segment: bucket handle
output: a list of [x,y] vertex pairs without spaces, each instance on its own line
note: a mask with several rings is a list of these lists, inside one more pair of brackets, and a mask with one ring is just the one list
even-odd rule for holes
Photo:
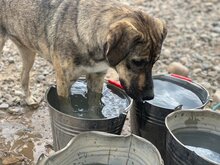
[[113,80],[110,80],[106,81],[110,84],[111,84],[122,89],[124,89],[124,87],[119,83]]
[[[187,77],[176,74],[171,74],[171,76],[177,78],[190,82],[192,82],[192,79],[191,79]],[[119,82],[112,80],[107,80],[108,83],[113,85],[119,88],[124,89],[124,88]]]
[[192,79],[187,77],[176,74],[171,74],[171,76],[177,78],[190,82],[192,82]]
[[179,104],[181,105],[179,105],[173,109],[176,111],[181,110],[182,110],[183,105]]

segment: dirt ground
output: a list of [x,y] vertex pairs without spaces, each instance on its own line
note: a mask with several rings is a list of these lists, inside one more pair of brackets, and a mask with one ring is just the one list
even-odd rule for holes
[[[145,10],[151,15],[164,19],[167,23],[168,27],[168,34],[163,47],[160,60],[155,64],[153,74],[167,74],[167,68],[171,62],[178,62],[189,69],[189,77],[194,81],[204,86],[210,92],[210,98],[213,98],[214,95],[220,88],[220,4],[218,0],[171,0],[167,1],[157,0],[121,0],[131,5],[139,7]],[[52,139],[49,114],[47,105],[44,99],[45,93],[49,86],[55,84],[54,73],[51,65],[45,60],[38,56],[31,73],[31,91],[40,103],[38,109],[33,109],[25,105],[22,99],[23,95],[20,84],[21,59],[15,46],[9,40],[6,44],[0,57],[0,165],[4,164],[35,164],[38,158],[41,153],[50,153],[52,145]],[[106,78],[118,80],[117,74],[111,69]],[[128,118],[123,130],[123,134],[130,134],[129,118]],[[210,108],[218,102],[213,102],[208,104],[207,108]]]

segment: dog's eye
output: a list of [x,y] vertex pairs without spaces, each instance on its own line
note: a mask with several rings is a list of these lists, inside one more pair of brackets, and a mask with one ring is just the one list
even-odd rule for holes
[[132,65],[133,65],[140,68],[141,66],[142,68],[145,64],[145,61],[144,60],[140,60],[134,59],[132,60],[131,61]]

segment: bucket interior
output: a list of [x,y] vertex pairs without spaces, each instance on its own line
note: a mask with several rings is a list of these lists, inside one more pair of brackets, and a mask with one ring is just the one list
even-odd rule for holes
[[63,107],[60,103],[57,93],[56,87],[50,87],[47,92],[46,94],[46,98],[48,103],[50,113],[52,129],[54,148],[57,151],[65,147],[70,140],[82,132],[91,131],[100,131],[107,132],[115,134],[120,134],[122,130],[126,118],[127,112],[131,109],[132,101],[124,92],[113,85],[109,84],[107,84],[112,91],[113,92],[117,92],[121,94],[124,98],[126,98],[129,104],[118,116],[113,116],[110,118],[83,118],[79,116],[74,116],[68,112],[67,113],[65,107],[64,109],[60,108]]
[[[105,95],[107,95],[106,99],[109,99],[103,103],[104,107],[98,109],[99,113],[98,115],[87,115],[94,111],[90,110],[87,102],[87,98],[79,94],[74,95],[70,95],[68,103],[64,103],[59,100],[59,97],[57,93],[56,87],[50,87],[46,94],[46,98],[49,105],[49,106],[55,110],[65,114],[71,116],[79,118],[96,119],[108,118],[108,119],[117,117],[121,114],[126,114],[129,110],[131,106],[132,102],[131,98],[127,96],[127,95],[124,91],[113,85],[108,83],[104,83],[103,88],[103,92],[102,101]],[[117,96],[118,100],[118,104],[112,99],[111,101],[110,99],[108,95]],[[83,79],[79,79],[79,81],[86,81]],[[77,109],[76,111],[77,107],[79,107],[78,110]]]
[[214,112],[202,110],[194,110],[192,111],[183,111],[175,112],[167,116],[166,121],[166,125],[170,133],[178,143],[184,146],[184,149],[180,152],[186,152],[190,151],[192,155],[194,155],[192,153],[195,152],[197,156],[201,157],[206,160],[213,163],[214,164],[220,164],[220,147],[219,143],[220,139],[220,114]]
[[158,75],[153,77],[154,83],[154,88],[155,98],[152,100],[146,101],[150,104],[159,107],[167,109],[176,109],[177,107],[182,105],[182,109],[196,109],[201,108],[208,103],[209,99],[209,95],[207,90],[198,84],[191,82],[190,82],[177,78],[167,75]]

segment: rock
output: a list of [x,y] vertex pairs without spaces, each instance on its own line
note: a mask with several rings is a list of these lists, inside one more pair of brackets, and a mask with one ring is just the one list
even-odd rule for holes
[[208,63],[203,63],[202,66],[204,70],[210,69],[211,67],[212,66]]
[[220,103],[220,90],[218,90],[214,93],[213,98],[213,102],[215,102]]
[[188,63],[188,58],[186,57],[182,57],[181,59],[180,57],[180,62],[185,65]]
[[0,104],[0,109],[8,109],[9,108],[9,104],[5,103],[1,103],[3,104]]
[[164,49],[164,50],[162,54],[163,57],[163,54],[165,58],[169,58],[171,56],[171,52],[170,49],[166,49],[168,48]]
[[4,97],[6,100],[12,99],[12,96],[9,94],[5,94]]
[[10,157],[3,158],[2,165],[15,165],[22,161],[23,159],[23,157],[10,156]]
[[134,2],[136,5],[140,5],[143,4],[145,0],[134,0]]
[[213,66],[214,70],[220,72],[220,66],[214,66],[214,68]]
[[15,96],[23,96],[23,92],[19,91],[20,90],[15,90],[14,92]]
[[208,71],[208,75],[213,77],[217,76],[217,72],[213,71],[210,71],[209,73]]
[[197,74],[201,72],[203,70],[200,68],[195,68],[197,69],[193,69],[193,73]]
[[20,115],[24,113],[23,109],[19,107],[12,107],[14,108],[9,108],[7,112],[13,115]]
[[9,94],[6,94],[4,97],[6,101],[9,105],[13,105],[14,98],[12,98],[14,97]]
[[185,66],[178,62],[174,62],[172,63],[167,67],[167,71],[170,73],[178,74],[184,76],[188,76],[189,74],[189,69]]
[[[6,112],[0,111],[0,119],[3,118],[5,118],[6,114]],[[0,156],[1,158],[1,154]]]
[[213,27],[211,30],[213,31],[211,32],[220,33],[220,27],[216,26],[217,27]]
[[15,63],[15,61],[13,57],[9,57],[8,60],[9,64],[11,64]]
[[42,74],[40,74],[37,78],[37,82],[39,83],[45,80],[45,76]]
[[205,89],[209,90],[211,86],[211,84],[207,82],[204,82],[204,79],[203,82],[200,82],[200,86],[201,84]]
[[50,74],[51,73],[47,70],[44,70],[43,73],[44,76],[46,76]]

